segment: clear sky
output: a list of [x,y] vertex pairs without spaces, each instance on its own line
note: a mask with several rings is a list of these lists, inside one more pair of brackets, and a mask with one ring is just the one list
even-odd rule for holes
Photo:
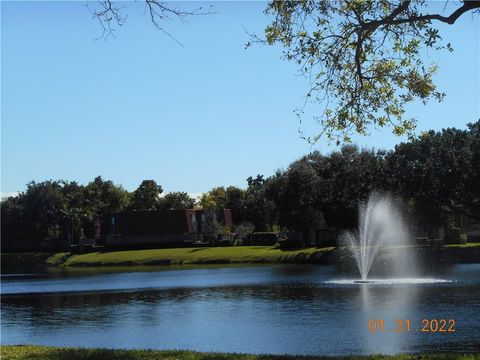
[[[100,34],[99,24],[91,17],[84,1],[52,2],[1,2],[1,193],[23,191],[30,180],[63,179],[86,183],[98,175],[123,185],[127,190],[134,190],[143,179],[154,179],[167,191],[204,192],[215,186],[246,186],[245,179],[258,173],[268,176],[311,150],[311,146],[299,138],[299,124],[293,110],[302,103],[308,83],[298,75],[295,64],[281,60],[279,47],[257,46],[244,50],[248,36],[244,30],[260,33],[269,20],[262,12],[265,6],[264,2],[212,2],[215,15],[190,18],[188,25],[174,20],[164,25],[184,46],[179,45],[152,26],[141,2],[125,3],[128,20],[113,39],[95,40]],[[454,53],[432,51],[429,55],[441,67],[436,79],[439,89],[448,93],[444,103],[415,104],[409,107],[407,115],[417,117],[420,131],[455,126],[463,129],[466,123],[480,119],[479,15],[465,14],[454,26],[440,25],[441,34],[455,49]],[[354,141],[361,146],[390,149],[404,139],[392,136],[389,129],[373,132],[370,137],[355,137]],[[202,3],[175,2],[176,7],[194,9]],[[335,148],[322,142],[312,148],[328,153]],[[459,3],[450,1],[445,10],[448,14]],[[443,12],[444,3],[437,2],[429,5]]]

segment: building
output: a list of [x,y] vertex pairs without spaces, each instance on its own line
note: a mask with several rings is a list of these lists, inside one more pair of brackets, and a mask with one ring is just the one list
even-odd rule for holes
[[101,229],[101,241],[107,248],[120,249],[176,247],[199,245],[214,246],[222,240],[222,234],[229,235],[233,227],[231,209],[216,210],[188,209],[174,210],[132,211],[109,215],[104,218]]

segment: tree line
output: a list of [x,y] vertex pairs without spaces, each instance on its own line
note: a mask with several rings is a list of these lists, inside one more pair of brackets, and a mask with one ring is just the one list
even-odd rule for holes
[[100,221],[105,215],[124,211],[181,209],[197,207],[207,209],[231,208],[234,223],[239,231],[276,231],[280,229],[296,231],[306,231],[319,219],[328,226],[339,229],[350,228],[356,225],[358,203],[364,201],[372,191],[383,191],[402,198],[419,226],[426,229],[433,226],[447,225],[452,222],[454,213],[461,213],[473,219],[480,220],[480,120],[467,126],[466,130],[451,128],[423,133],[420,137],[398,145],[391,151],[368,149],[361,149],[353,145],[345,145],[339,150],[325,155],[315,151],[291,163],[288,167],[266,178],[262,175],[248,178],[246,189],[233,186],[214,188],[202,195],[198,202],[185,192],[174,192],[161,196],[163,188],[153,180],[144,180],[134,192],[128,192],[122,186],[98,177],[86,185],[60,180],[28,183],[26,190],[15,197],[9,197],[1,202],[2,239],[9,239],[35,241],[40,244],[43,239],[51,237],[75,242],[82,238],[94,238]]
[[96,238],[99,224],[105,215],[124,211],[143,210],[161,210],[187,208],[192,208],[196,201],[185,192],[173,192],[160,197],[164,189],[153,180],[144,180],[135,191],[129,192],[120,185],[115,184],[109,180],[105,180],[99,176],[86,185],[81,185],[74,181],[56,180],[49,180],[37,183],[33,181],[27,184],[27,189],[17,196],[7,198],[1,202],[2,239],[36,242],[39,248],[42,240],[49,238],[59,239],[61,243],[69,242],[74,243],[83,238]]

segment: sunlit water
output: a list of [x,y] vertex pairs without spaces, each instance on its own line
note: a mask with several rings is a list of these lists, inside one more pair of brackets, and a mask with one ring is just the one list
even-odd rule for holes
[[[333,355],[414,352],[477,351],[480,347],[480,264],[447,266],[414,279],[388,279],[376,278],[374,284],[358,284],[353,282],[356,278],[349,275],[339,275],[335,267],[321,266],[275,266],[118,273],[90,275],[49,274],[2,277],[1,344],[33,344],[92,347],[176,349],[254,353],[324,354]],[[423,333],[419,330],[423,319],[455,319],[455,333]],[[410,332],[394,333],[396,319],[410,320],[413,326]],[[385,321],[385,332],[370,333],[368,325],[372,319]]]
[[368,281],[360,281],[357,279],[348,279],[332,280],[325,282],[331,284],[337,284],[348,285],[346,284],[354,285],[363,284],[372,286],[379,285],[405,285],[432,284],[447,283],[455,280],[450,280],[430,278],[389,278],[385,279],[377,278],[369,278]]

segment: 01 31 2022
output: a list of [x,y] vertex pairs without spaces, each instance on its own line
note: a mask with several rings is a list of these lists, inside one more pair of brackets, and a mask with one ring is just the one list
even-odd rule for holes
[[455,333],[456,320],[452,319],[423,319],[418,323],[408,319],[397,319],[392,322],[387,322],[383,319],[370,319],[368,323],[368,329],[372,334],[386,332],[403,333],[407,332],[430,333]]

